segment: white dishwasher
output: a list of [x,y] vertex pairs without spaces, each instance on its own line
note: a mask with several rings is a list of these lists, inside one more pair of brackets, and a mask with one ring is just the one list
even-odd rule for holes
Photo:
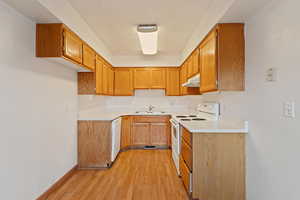
[[111,162],[114,162],[120,150],[121,130],[121,121],[122,121],[121,117],[118,118],[112,121],[112,143],[111,158]]

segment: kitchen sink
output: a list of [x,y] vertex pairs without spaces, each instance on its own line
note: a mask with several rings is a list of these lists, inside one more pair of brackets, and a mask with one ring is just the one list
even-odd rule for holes
[[166,112],[162,111],[152,111],[154,112],[146,111],[137,111],[134,113],[144,115],[159,115],[166,114]]

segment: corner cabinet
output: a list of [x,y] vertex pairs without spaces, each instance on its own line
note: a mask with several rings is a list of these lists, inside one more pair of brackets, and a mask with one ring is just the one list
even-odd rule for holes
[[234,23],[232,24],[217,24],[215,27],[206,37],[200,44],[200,92],[203,93],[214,91],[243,91],[245,87],[244,85],[244,81],[245,49],[244,28],[244,24]]

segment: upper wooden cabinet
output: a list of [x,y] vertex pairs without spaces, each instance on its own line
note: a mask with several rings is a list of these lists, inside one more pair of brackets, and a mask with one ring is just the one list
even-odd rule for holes
[[96,76],[95,74],[96,80],[96,94],[109,95],[114,95],[114,71],[111,66],[110,66],[103,60],[99,57],[97,55],[96,62],[96,71],[95,69]]
[[149,68],[135,68],[134,71],[134,88],[137,89],[146,89],[151,88],[151,69]]
[[152,68],[151,71],[151,88],[154,89],[164,89],[166,86],[166,76],[165,69],[163,68]]
[[92,70],[93,71],[95,70],[96,60],[96,54],[94,50],[87,45],[85,44],[83,44],[83,65]]
[[180,68],[175,67],[173,68],[168,68],[167,71],[166,89],[166,95],[169,96],[179,96],[180,94]]
[[115,88],[114,95],[119,96],[132,96],[133,94],[133,71],[129,68],[115,68]]
[[109,95],[113,96],[114,94],[114,69],[113,71],[112,67],[108,67],[108,95]]
[[86,45],[84,41],[83,41],[73,32],[65,25],[60,23],[61,24],[36,24],[36,56],[40,57],[63,58],[89,70],[94,71],[95,67],[95,56],[96,54],[94,50]]
[[217,90],[217,45],[217,34],[214,30],[200,46],[200,50],[201,68],[201,73],[200,71],[201,77],[200,92],[208,92]]
[[83,48],[83,44],[80,38],[77,36],[72,32],[66,29],[64,29],[64,56],[65,56],[81,64],[83,56],[82,57]]
[[134,71],[134,88],[137,89],[164,89],[166,86],[166,69],[164,68],[135,68]]
[[95,75],[96,83],[95,81],[96,87],[96,94],[104,94],[104,89],[103,72],[103,64],[101,59],[97,56],[96,59],[96,66]]
[[218,24],[207,36],[200,45],[200,72],[201,76],[200,83],[200,92],[202,93],[219,90],[220,91],[244,91],[244,79],[245,51],[244,28],[244,24],[235,23],[233,24]]
[[180,71],[180,91],[181,95],[186,95],[187,93],[187,87],[184,87],[181,85],[187,81],[188,70],[187,72],[188,69],[187,64],[188,63],[184,63],[181,68]]

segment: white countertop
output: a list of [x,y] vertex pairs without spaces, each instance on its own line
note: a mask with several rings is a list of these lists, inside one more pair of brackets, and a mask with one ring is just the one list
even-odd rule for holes
[[[207,120],[209,121],[180,121],[179,123],[191,133],[248,133],[248,123],[244,121],[232,120],[220,119],[222,120],[213,121]],[[144,115],[148,116],[167,115],[173,115],[171,116],[178,115],[187,114],[187,112],[181,112],[171,113],[171,112],[148,114],[144,114],[133,112],[119,112],[99,111],[97,112],[91,111],[87,112],[80,112],[78,116],[78,120],[111,121],[118,118],[122,116],[131,115],[137,115],[135,116]]]
[[186,122],[182,121],[179,123],[190,132],[193,133],[248,133],[248,122],[242,121],[231,120],[227,120],[221,119],[222,120],[210,121],[203,121],[199,122],[195,121],[190,121]]

